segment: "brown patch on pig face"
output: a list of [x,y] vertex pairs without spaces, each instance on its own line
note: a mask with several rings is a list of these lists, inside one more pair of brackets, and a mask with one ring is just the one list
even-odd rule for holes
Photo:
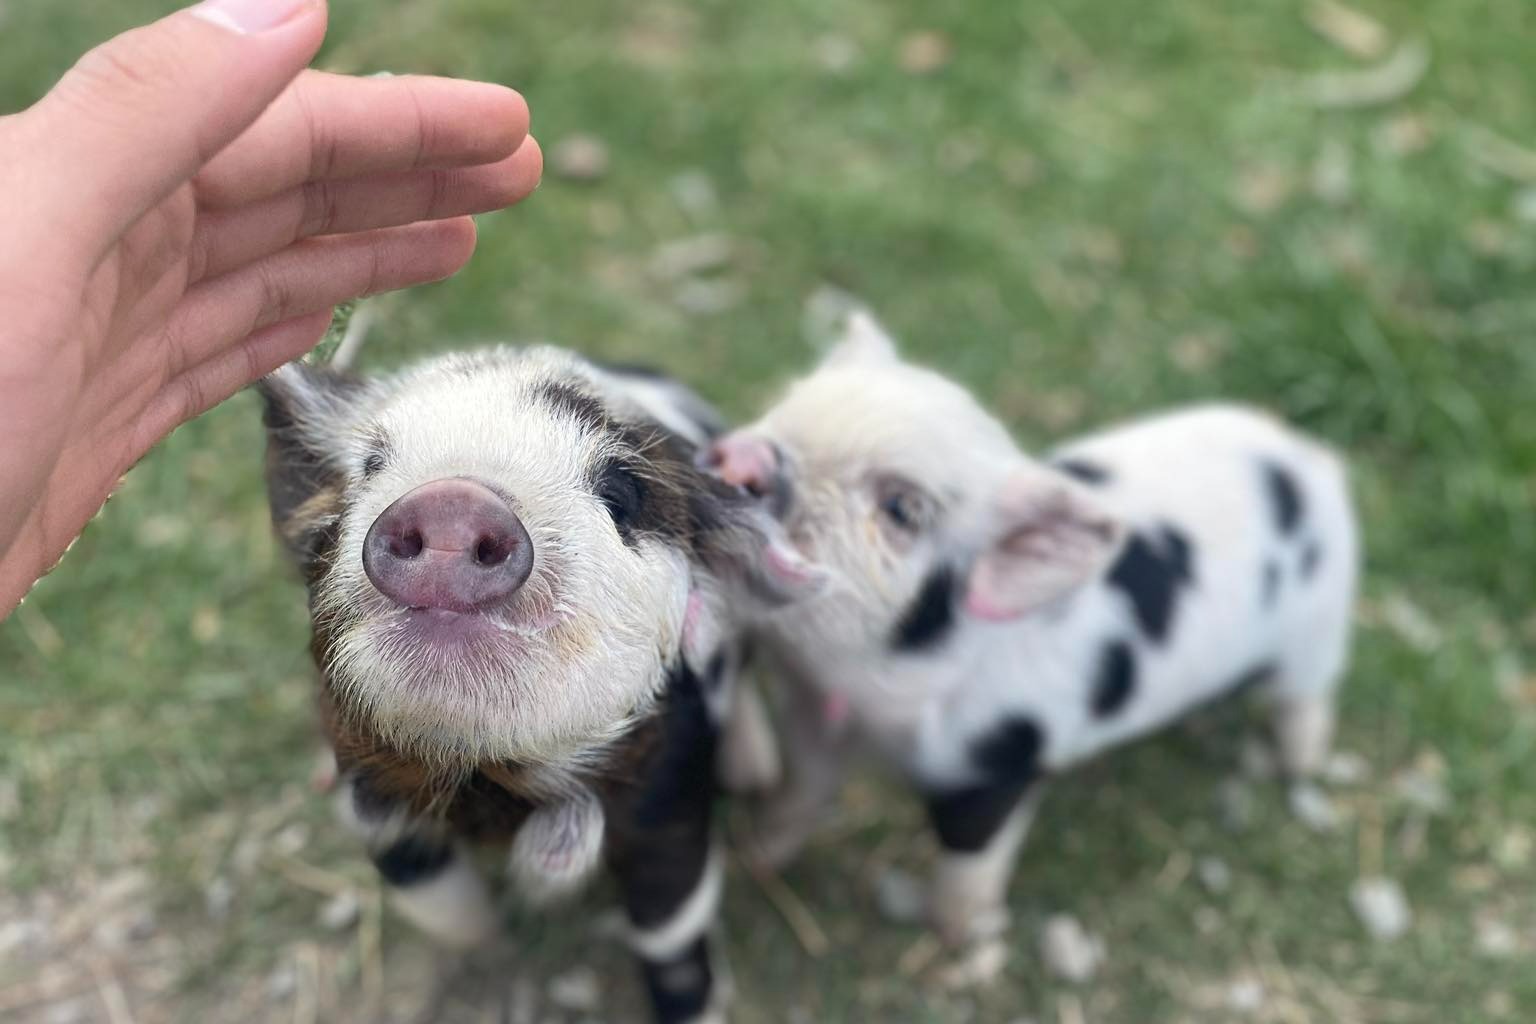
[[[448,766],[569,760],[619,737],[653,705],[679,647],[687,602],[701,572],[725,572],[760,552],[750,505],[693,468],[693,440],[666,428],[612,378],[562,351],[498,350],[442,357],[384,381],[361,382],[300,366],[288,366],[263,383],[270,440],[268,477],[277,529],[307,575],[316,630],[316,653],[339,711],[385,744],[425,763]],[[505,498],[526,530],[534,553],[528,579],[505,603],[479,611],[424,614],[386,598],[365,573],[362,555],[368,530],[391,503],[423,484],[450,478],[469,478]]]

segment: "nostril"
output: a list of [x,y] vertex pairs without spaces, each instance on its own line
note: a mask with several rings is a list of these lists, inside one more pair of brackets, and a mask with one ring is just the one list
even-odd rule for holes
[[404,559],[413,559],[420,555],[424,548],[424,540],[419,530],[410,530],[390,537],[388,543],[388,551],[394,557]]
[[485,536],[480,539],[474,549],[474,560],[480,567],[491,568],[505,563],[512,554],[515,544],[510,537]]
[[530,578],[534,559],[533,542],[507,500],[480,483],[462,478],[449,478],[424,484],[400,497],[377,517],[367,533],[362,552],[363,570],[377,591],[404,608],[446,609],[456,613],[470,613],[503,604]]

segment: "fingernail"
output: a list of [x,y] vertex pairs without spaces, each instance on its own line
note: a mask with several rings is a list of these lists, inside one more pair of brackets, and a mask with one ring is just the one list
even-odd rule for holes
[[314,6],[315,0],[205,0],[189,9],[193,15],[241,35],[260,33],[280,26],[305,9]]

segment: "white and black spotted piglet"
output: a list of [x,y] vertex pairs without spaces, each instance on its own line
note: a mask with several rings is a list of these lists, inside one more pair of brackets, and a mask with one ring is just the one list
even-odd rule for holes
[[732,704],[737,649],[725,605],[787,600],[810,583],[772,519],[752,501],[695,467],[697,450],[715,430],[712,412],[679,385],[645,374],[599,369],[559,350],[496,350],[443,357],[393,377],[366,381],[294,364],[262,382],[269,436],[267,475],[275,523],[308,582],[324,724],[338,761],[344,817],[361,833],[398,909],[438,938],[464,946],[484,939],[497,924],[490,899],[465,850],[469,844],[500,844],[516,879],[536,898],[573,889],[602,860],[617,878],[659,1021],[711,1020],[719,1004],[705,940],[719,901],[722,868],[710,839],[717,728]]
[[993,934],[1005,923],[1006,884],[1044,778],[1101,751],[1159,728],[1208,700],[1259,680],[1274,703],[1280,752],[1290,772],[1310,773],[1325,756],[1334,723],[1334,694],[1346,661],[1357,570],[1356,528],[1343,467],[1333,454],[1266,415],[1234,407],[1204,406],[1146,419],[1069,444],[1047,463],[1028,457],[967,391],[934,372],[903,362],[875,321],[855,313],[842,343],[755,425],[716,442],[710,457],[724,478],[770,500],[802,554],[833,577],[823,595],[775,614],[766,627],[767,646],[789,682],[784,786],[758,821],[757,851],[772,863],[792,857],[834,798],[853,739],[866,738],[903,769],[923,795],[943,850],[932,897],[934,922],[952,942]]

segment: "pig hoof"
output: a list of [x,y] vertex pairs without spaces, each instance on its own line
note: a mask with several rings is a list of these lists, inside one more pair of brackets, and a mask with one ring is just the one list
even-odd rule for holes
[[579,889],[600,862],[605,828],[603,809],[596,796],[589,791],[583,791],[562,801],[540,808],[532,814],[513,840],[509,862],[509,868],[523,894],[536,905],[559,899]]
[[958,915],[941,907],[935,907],[933,913],[934,926],[942,941],[952,949],[963,950],[992,942],[1007,931],[1011,917],[1006,907],[996,907],[968,912]]
[[1282,769],[1289,779],[1296,780],[1308,779],[1320,774],[1327,761],[1335,726],[1335,712],[1330,697],[1291,697],[1282,700],[1277,708],[1275,725]]

